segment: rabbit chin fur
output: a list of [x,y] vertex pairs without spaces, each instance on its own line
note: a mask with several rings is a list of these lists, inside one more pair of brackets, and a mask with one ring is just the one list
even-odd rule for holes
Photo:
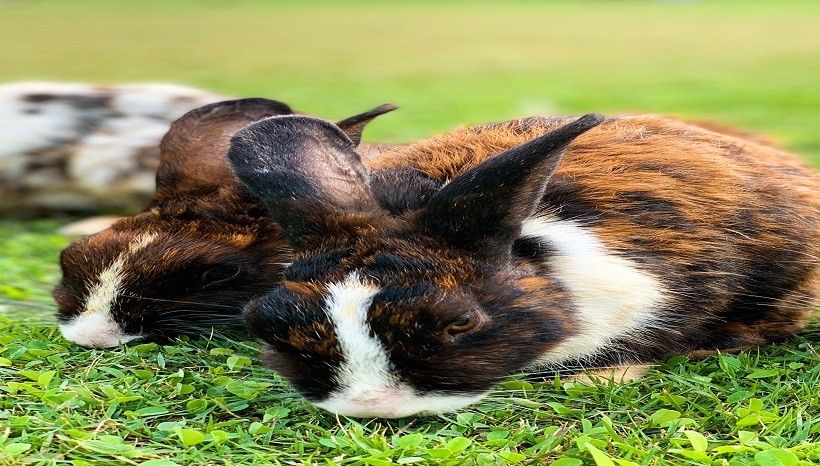
[[247,126],[233,137],[228,159],[237,178],[266,205],[294,253],[280,284],[247,305],[244,314],[248,329],[263,341],[262,361],[291,380],[295,388],[317,405],[343,415],[389,417],[456,410],[479,399],[508,374],[565,367],[601,368],[651,362],[678,354],[741,348],[785,339],[803,327],[815,304],[820,286],[820,177],[791,155],[741,137],[720,134],[681,122],[653,116],[604,119],[592,115],[580,118],[540,117],[462,129],[390,151],[364,163],[344,134],[325,121],[295,116],[270,118]]
[[126,334],[120,325],[115,322],[111,314],[111,310],[123,291],[124,268],[126,261],[131,260],[136,253],[150,244],[156,239],[157,235],[153,233],[146,233],[135,237],[124,251],[99,273],[97,282],[91,285],[82,308],[79,313],[68,318],[59,324],[59,328],[66,339],[82,346],[93,347],[113,347],[140,338],[140,334],[130,335]]

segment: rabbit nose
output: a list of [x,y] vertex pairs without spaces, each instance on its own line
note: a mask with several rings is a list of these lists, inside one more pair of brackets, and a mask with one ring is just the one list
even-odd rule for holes
[[401,417],[406,409],[409,399],[409,393],[400,387],[390,386],[386,387],[363,387],[349,391],[344,395],[335,398],[332,402],[316,403],[321,407],[333,412],[349,416],[366,418],[375,417],[390,418]]
[[393,402],[404,397],[404,393],[399,387],[379,387],[377,388],[367,387],[356,392],[350,399],[354,403]]

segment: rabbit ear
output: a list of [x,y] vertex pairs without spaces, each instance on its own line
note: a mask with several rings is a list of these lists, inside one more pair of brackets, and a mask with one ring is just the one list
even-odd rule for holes
[[434,195],[420,214],[419,220],[428,228],[442,235],[452,244],[481,253],[489,254],[498,253],[507,254],[514,240],[520,235],[522,222],[534,213],[543,196],[547,182],[561,161],[565,148],[577,137],[602,122],[605,117],[595,114],[590,114],[538,138],[508,150],[483,162],[458,176]]
[[253,124],[240,131],[232,138],[228,158],[236,177],[255,195],[265,203],[274,219],[282,225],[291,244],[297,245],[304,234],[317,231],[333,216],[365,214],[381,211],[370,190],[366,170],[352,140],[334,124],[316,118],[300,116],[285,116],[267,119]]
[[366,112],[356,115],[350,117],[341,121],[336,124],[352,141],[357,147],[360,143],[363,130],[366,125],[375,118],[381,115],[397,109],[398,107],[392,104],[384,104]]
[[154,202],[169,199],[208,193],[221,188],[236,186],[241,187],[234,178],[225,158],[231,138],[235,132],[251,123],[270,116],[294,114],[289,106],[281,102],[259,98],[251,98],[213,103],[188,112],[173,123],[160,144],[161,160],[157,175],[157,189],[153,198]]

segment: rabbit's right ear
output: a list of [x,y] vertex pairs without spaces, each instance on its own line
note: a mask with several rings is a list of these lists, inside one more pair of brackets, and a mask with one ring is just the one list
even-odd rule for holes
[[272,116],[294,114],[289,106],[281,102],[260,98],[249,98],[214,103],[192,110],[175,121],[160,143],[161,159],[156,178],[157,186],[153,199],[154,202],[188,196],[205,194],[225,187],[240,186],[233,177],[225,157],[230,143],[230,139],[237,131],[251,123]]
[[392,104],[384,104],[366,112],[352,116],[341,121],[336,124],[353,142],[357,147],[361,142],[361,138],[364,127],[375,118],[379,116],[397,109],[398,107]]
[[266,204],[273,218],[284,228],[286,237],[292,245],[297,246],[313,234],[325,231],[326,227],[345,216],[367,215],[382,212],[370,189],[367,171],[355,149],[356,145],[338,126],[326,121],[306,116],[282,116],[268,119],[252,124],[238,132],[232,139],[228,159],[235,175],[250,191]]
[[589,114],[544,135],[490,158],[462,173],[433,195],[429,202],[419,213],[420,223],[452,244],[488,257],[506,257],[509,253],[514,240],[520,236],[523,221],[535,213],[542,199],[548,181],[558,166],[568,145],[577,137],[603,122],[606,118],[597,114]]

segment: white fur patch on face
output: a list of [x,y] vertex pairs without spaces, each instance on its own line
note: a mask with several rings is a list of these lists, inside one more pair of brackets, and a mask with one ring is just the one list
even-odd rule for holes
[[361,281],[357,274],[353,273],[344,282],[329,284],[325,305],[325,311],[333,324],[340,349],[345,360],[337,370],[336,381],[342,389],[351,403],[370,402],[379,397],[380,392],[394,389],[399,384],[391,373],[389,357],[381,342],[372,334],[367,322],[368,311],[374,295],[379,291],[378,287]]
[[126,335],[112,317],[111,310],[121,292],[124,279],[123,269],[129,257],[147,246],[156,239],[156,234],[148,233],[136,237],[128,246],[128,251],[122,253],[107,267],[99,275],[95,284],[91,286],[85,301],[83,311],[68,323],[60,325],[61,332],[65,338],[82,346],[97,347],[111,347],[137,338],[141,335]]
[[356,417],[398,418],[418,414],[428,414],[454,411],[479,400],[484,394],[466,396],[431,394],[418,395],[413,388],[401,382],[392,371],[388,353],[379,339],[373,335],[367,322],[368,310],[375,295],[379,290],[375,285],[363,282],[354,272],[345,281],[328,286],[328,295],[324,309],[334,326],[338,342],[344,361],[336,372],[336,381],[339,387],[328,398],[315,404],[329,412]]
[[125,257],[121,255],[99,274],[97,283],[91,288],[85,302],[83,314],[95,314],[93,313],[108,314],[120,291],[121,285],[123,279],[122,272],[125,262]]
[[638,339],[641,329],[660,327],[657,311],[665,301],[666,289],[656,277],[641,269],[632,261],[608,251],[604,244],[588,229],[573,221],[561,220],[548,216],[530,218],[523,222],[521,237],[539,239],[555,250],[548,262],[557,277],[571,294],[573,302],[577,305],[577,317],[580,327],[579,333],[566,339],[539,358],[537,365],[547,365],[579,359],[590,356],[609,345],[613,340],[633,334]]
[[109,348],[139,338],[139,335],[125,335],[117,324],[111,319],[110,314],[102,313],[83,313],[71,319],[68,323],[60,324],[59,327],[64,338],[77,344],[86,347]]
[[137,237],[129,246],[129,253],[133,254],[143,249],[149,245],[156,240],[158,234],[152,233],[147,233]]

